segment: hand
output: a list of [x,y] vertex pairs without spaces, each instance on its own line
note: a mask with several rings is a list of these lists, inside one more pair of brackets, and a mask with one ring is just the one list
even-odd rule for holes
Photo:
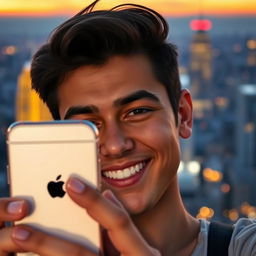
[[7,227],[6,222],[11,222],[20,220],[29,214],[29,204],[24,200],[19,199],[15,198],[0,198],[0,256],[5,256],[10,255],[15,252],[33,252],[41,255],[54,256],[74,255],[95,256],[96,254],[79,245],[66,241],[56,237],[50,236],[24,225],[19,225],[15,227]]
[[[160,253],[155,249],[149,246],[133,223],[128,214],[120,202],[116,198],[110,190],[103,192],[103,195],[81,181],[73,178],[69,180],[67,187],[68,193],[69,195],[77,204],[86,209],[87,213],[101,225],[106,231],[111,241],[121,256],[160,256]],[[104,251],[105,255],[109,255],[113,256],[113,254],[106,251]],[[105,245],[105,249],[109,246]]]
[[0,256],[4,256],[8,255],[8,252],[13,252],[19,250],[19,246],[12,242],[11,235],[13,228],[9,227],[6,227],[6,222],[10,222],[19,220],[26,216],[28,213],[29,206],[27,202],[23,200],[19,199],[1,198],[0,199]]
[[[106,231],[111,241],[117,250],[119,255],[126,256],[160,256],[160,253],[155,249],[148,245],[132,222],[128,214],[123,207],[114,196],[111,191],[106,191],[102,194],[76,178],[71,178],[67,184],[67,191],[69,195],[77,204],[86,209],[87,213],[99,223]],[[56,237],[45,234],[26,226],[23,225],[12,228],[4,228],[0,233],[0,256],[6,256],[7,252],[22,251],[34,252],[42,256],[68,256],[72,255],[77,256],[95,256],[96,254],[83,247]],[[14,220],[6,217],[6,206],[1,207],[3,216],[2,220]],[[105,244],[105,248],[104,254],[113,256],[114,254],[108,250],[109,246]],[[24,217],[26,211],[22,210],[18,218]]]

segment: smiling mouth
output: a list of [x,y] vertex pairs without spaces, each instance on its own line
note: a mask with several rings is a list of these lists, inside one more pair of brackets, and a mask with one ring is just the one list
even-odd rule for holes
[[143,161],[127,168],[122,169],[118,170],[110,171],[104,171],[103,174],[104,177],[115,180],[120,180],[124,179],[129,178],[137,174],[145,167],[146,163],[146,161]]

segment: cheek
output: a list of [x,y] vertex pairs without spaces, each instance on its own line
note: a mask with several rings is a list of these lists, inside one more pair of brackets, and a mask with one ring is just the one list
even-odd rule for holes
[[162,151],[171,153],[174,149],[175,151],[179,150],[179,137],[177,128],[173,122],[164,118],[160,118],[162,119],[155,120],[154,122],[149,123],[144,126],[137,127],[137,129],[131,128],[131,131],[135,131],[136,129],[136,133],[133,133],[134,137],[135,138],[155,151],[163,152]]
[[144,133],[143,133],[151,143],[150,145],[152,150],[156,153],[156,157],[161,160],[157,163],[161,166],[158,167],[163,171],[168,173],[172,175],[177,172],[178,167],[180,159],[180,150],[178,130],[174,123],[165,119],[164,122],[158,122],[158,126],[153,127]]
[[[147,123],[147,125],[131,129],[130,131],[137,131],[133,134],[133,138],[137,141],[138,145],[148,149],[153,153],[154,157],[157,161],[155,161],[155,165],[156,169],[161,170],[161,172],[165,172],[172,176],[176,174],[178,167],[180,159],[180,151],[178,130],[176,126],[174,121],[168,120],[165,116],[154,121],[150,123],[152,124]],[[158,171],[153,175],[159,175]]]
[[172,177],[175,173],[176,174],[179,164],[180,160],[180,151],[179,142],[176,136],[172,136],[174,135],[172,134],[168,136],[164,136],[165,139],[160,148],[160,144],[159,146],[159,156],[161,160],[161,167],[163,170],[163,172],[169,173]]

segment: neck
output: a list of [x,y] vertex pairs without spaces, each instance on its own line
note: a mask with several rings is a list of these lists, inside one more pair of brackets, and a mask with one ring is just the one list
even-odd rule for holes
[[189,256],[192,252],[196,244],[199,231],[199,222],[186,211],[180,196],[177,179],[175,178],[164,195],[155,207],[143,214],[133,217],[133,221],[147,241],[154,247],[161,251],[162,255],[170,255]]

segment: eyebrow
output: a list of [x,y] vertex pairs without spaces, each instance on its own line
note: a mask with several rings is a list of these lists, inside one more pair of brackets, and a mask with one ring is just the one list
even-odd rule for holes
[[64,119],[68,119],[73,116],[83,114],[87,114],[98,113],[99,111],[99,110],[96,106],[92,105],[89,105],[85,106],[73,106],[69,108],[64,117]]
[[[142,99],[148,99],[152,100],[156,102],[160,102],[160,99],[154,94],[145,90],[141,90],[134,92],[129,95],[115,100],[114,102],[114,106],[118,106],[117,107],[126,105],[135,101]],[[68,119],[73,116],[83,114],[88,114],[99,113],[99,109],[94,105],[88,105],[84,106],[73,106],[69,108],[64,117],[64,119]]]
[[137,100],[144,99],[148,99],[152,100],[156,102],[160,102],[160,99],[154,94],[145,90],[141,90],[134,92],[129,95],[119,99],[115,100],[114,103],[115,106],[122,106],[130,103]]

